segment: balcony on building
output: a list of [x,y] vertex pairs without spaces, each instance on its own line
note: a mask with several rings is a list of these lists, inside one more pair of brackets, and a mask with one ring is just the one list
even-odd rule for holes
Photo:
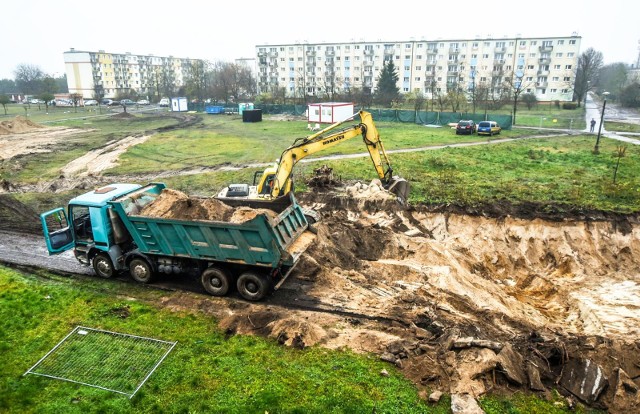
[[494,51],[494,53],[505,53],[506,51],[506,47],[496,47]]
[[536,85],[537,88],[547,88],[548,86],[548,81],[540,81],[542,82],[537,82]]
[[438,53],[438,49],[436,48],[432,48],[434,49],[427,49],[427,52],[425,52],[429,55],[434,55]]
[[314,50],[307,50],[306,52],[306,56],[311,57],[315,57],[316,55],[316,51]]
[[537,75],[540,76],[548,76],[550,73],[550,71],[546,69],[541,69],[537,71]]
[[330,57],[335,56],[335,51],[333,50],[326,50],[325,52],[325,56],[326,56]]
[[460,49],[456,47],[450,47],[449,50],[449,54],[458,54],[460,53]]
[[552,59],[548,58],[544,57],[546,58],[539,58],[539,60],[538,60],[540,65],[546,65],[550,64],[551,60]]
[[392,48],[385,48],[384,51],[384,55],[386,56],[390,56],[394,55],[394,49]]
[[538,47],[541,53],[550,52],[554,51],[553,50],[553,46],[551,45],[543,45]]
[[364,51],[364,55],[366,56],[370,56],[374,54],[374,50],[372,49],[365,49]]
[[269,57],[274,58],[278,57],[278,53],[276,52],[269,52],[268,55]]

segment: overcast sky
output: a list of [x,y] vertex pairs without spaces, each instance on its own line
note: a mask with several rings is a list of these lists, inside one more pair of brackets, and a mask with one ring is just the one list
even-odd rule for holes
[[433,1],[334,1],[265,1],[125,0],[90,1],[62,0],[11,0],[0,5],[0,78],[12,78],[15,67],[20,63],[35,64],[48,74],[60,75],[64,73],[63,53],[69,49],[169,56],[231,61],[241,57],[254,57],[256,44],[284,44],[307,41],[311,42],[386,41],[450,39],[468,39],[491,36],[495,39],[520,35],[524,37],[546,37],[569,36],[575,32],[582,37],[581,52],[591,47],[603,53],[605,63],[620,62],[637,63],[640,34],[640,3],[635,0],[578,1],[556,0],[510,1]]

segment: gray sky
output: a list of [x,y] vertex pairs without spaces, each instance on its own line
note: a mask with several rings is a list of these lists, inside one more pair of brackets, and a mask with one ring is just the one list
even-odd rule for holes
[[605,63],[619,62],[636,63],[640,36],[640,4],[633,0],[581,1],[554,0],[512,1],[495,0],[477,1],[459,0],[455,2],[427,0],[415,1],[289,1],[264,1],[126,0],[89,1],[65,0],[11,0],[0,5],[2,37],[0,41],[0,78],[12,78],[15,67],[21,63],[35,64],[48,74],[64,74],[63,52],[73,47],[77,50],[159,55],[229,61],[241,57],[253,57],[255,44],[282,44],[306,41],[312,42],[375,41],[453,39],[491,36],[495,39],[504,37],[569,36],[575,31],[582,37],[581,52],[591,47],[603,53]]

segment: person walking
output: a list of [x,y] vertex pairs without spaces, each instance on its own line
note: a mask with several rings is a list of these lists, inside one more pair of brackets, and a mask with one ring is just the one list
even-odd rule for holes
[[593,117],[592,120],[590,122],[590,132],[593,133],[595,128],[596,122],[596,121]]

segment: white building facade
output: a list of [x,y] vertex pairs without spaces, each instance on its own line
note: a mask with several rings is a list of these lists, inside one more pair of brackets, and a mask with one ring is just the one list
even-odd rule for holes
[[288,97],[315,96],[328,96],[330,91],[344,92],[355,88],[375,90],[378,78],[386,62],[392,58],[399,78],[397,85],[401,93],[421,93],[428,98],[456,89],[469,94],[481,86],[491,89],[493,93],[507,87],[516,88],[522,93],[534,93],[539,101],[572,101],[581,37],[574,34],[568,37],[502,38],[402,41],[388,42],[304,43],[256,46],[256,62],[259,93],[284,90]]
[[77,51],[73,48],[64,54],[65,67],[69,92],[71,94],[80,94],[86,99],[117,98],[120,93],[127,93],[132,90],[141,96],[149,98],[156,96],[167,96],[182,86],[189,74],[196,70],[202,70],[204,64],[201,60],[185,58],[164,57],[149,55],[136,55],[129,53],[113,53],[102,50],[96,52],[86,51]]

